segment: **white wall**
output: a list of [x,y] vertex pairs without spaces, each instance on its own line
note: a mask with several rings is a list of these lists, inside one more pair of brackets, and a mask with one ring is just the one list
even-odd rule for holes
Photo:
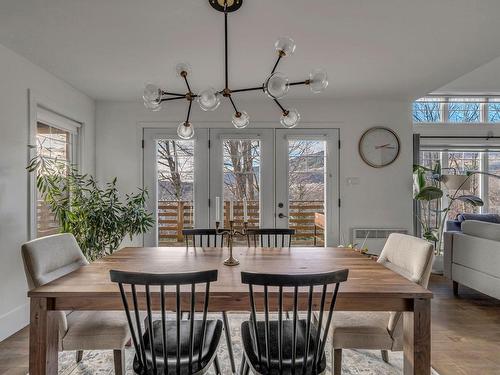
[[[347,99],[340,100],[324,99],[319,96],[312,99],[302,100],[283,100],[286,104],[297,108],[301,114],[304,123],[311,123],[312,127],[328,127],[339,128],[342,142],[340,166],[340,192],[342,201],[341,216],[341,226],[344,238],[348,239],[350,235],[350,228],[362,226],[371,227],[381,227],[412,228],[411,170],[412,162],[412,129],[410,119],[410,103],[400,101]],[[140,102],[97,102],[96,119],[97,123],[96,154],[96,172],[99,179],[103,180],[116,176],[122,191],[129,191],[141,185],[140,132],[139,122],[157,122],[158,127],[175,126],[185,117],[186,102],[169,102],[162,111],[154,113],[146,110]],[[399,159],[390,166],[379,169],[372,168],[363,163],[358,153],[358,141],[363,131],[374,125],[385,125],[397,131],[402,143],[402,150]],[[238,106],[249,113],[253,122],[250,126],[259,126],[258,121],[275,121],[279,127],[279,113],[274,103],[268,100],[241,101],[238,97]],[[229,121],[231,115],[228,103],[224,102],[216,112],[202,112],[198,107],[193,110],[192,122],[199,127],[232,127]],[[347,186],[346,177],[359,177],[360,185]],[[170,120],[175,123],[164,124]]]
[[28,139],[28,90],[33,90],[38,97],[48,101],[64,111],[67,116],[84,123],[85,128],[84,165],[87,171],[94,172],[95,166],[95,104],[93,100],[10,50],[0,45],[0,219],[0,341],[27,324],[29,315],[28,302],[26,295],[27,287],[20,252],[20,245],[27,240],[28,224],[28,182],[26,168],[28,157],[27,149]]

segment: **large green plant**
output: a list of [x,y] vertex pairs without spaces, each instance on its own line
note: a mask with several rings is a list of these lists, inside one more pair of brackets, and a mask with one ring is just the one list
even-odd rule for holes
[[36,173],[36,185],[41,197],[48,206],[59,223],[62,232],[73,234],[87,259],[94,260],[112,253],[118,248],[125,237],[143,234],[153,227],[154,221],[153,214],[146,212],[145,203],[147,196],[147,191],[142,189],[135,193],[126,195],[123,199],[118,192],[116,177],[101,187],[93,176],[79,173],[75,167],[59,160],[55,160],[41,156],[35,156],[29,163],[27,168],[29,172]]
[[445,193],[442,188],[445,177],[442,172],[440,163],[436,162],[432,169],[421,165],[413,165],[414,195],[414,199],[419,202],[420,209],[417,218],[421,225],[422,229],[422,237],[435,244],[436,253],[440,254],[442,245],[443,235],[448,214],[457,200],[476,207],[484,206],[482,199],[474,195],[466,194],[460,194],[461,187],[465,185],[472,176],[476,174],[484,174],[498,178],[498,176],[483,172],[466,172],[466,177],[459,188],[455,190],[453,194],[447,193],[446,195],[448,203],[447,207],[441,208],[440,202]]

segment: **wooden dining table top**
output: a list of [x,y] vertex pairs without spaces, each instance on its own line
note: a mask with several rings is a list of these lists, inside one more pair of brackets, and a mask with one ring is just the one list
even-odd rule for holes
[[432,298],[432,293],[419,285],[410,281],[373,260],[351,249],[332,247],[327,248],[311,247],[273,248],[258,248],[234,247],[234,256],[239,259],[240,265],[231,267],[223,265],[223,260],[228,257],[228,249],[224,248],[146,247],[127,247],[81,268],[69,274],[30,291],[28,297],[96,297],[117,296],[119,292],[118,286],[110,281],[109,273],[110,269],[139,272],[160,273],[175,273],[215,269],[219,271],[218,280],[211,285],[211,295],[220,293],[229,296],[240,297],[248,292],[248,286],[241,284],[240,271],[289,274],[318,273],[349,268],[349,280],[341,285],[339,298],[345,297],[354,298],[396,298],[408,299],[421,298]]

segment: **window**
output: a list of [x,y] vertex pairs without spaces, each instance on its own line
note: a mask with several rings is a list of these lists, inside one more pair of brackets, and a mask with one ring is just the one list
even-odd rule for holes
[[417,124],[437,124],[441,123],[458,124],[500,123],[500,98],[496,97],[426,97],[417,100],[413,104],[412,114],[413,122]]
[[[441,162],[444,174],[464,174],[468,171],[484,171],[495,175],[500,176],[500,150],[496,149],[468,150],[461,150],[457,147],[449,150],[432,150],[432,146],[426,150],[426,146],[422,146],[420,153],[420,164],[431,169],[437,162]],[[484,203],[484,207],[476,207],[456,201],[452,209],[448,214],[448,219],[455,219],[458,213],[496,213],[500,214],[500,179],[483,174],[476,174],[471,177],[470,184],[470,189],[462,192],[464,194],[472,194],[480,197]],[[447,207],[447,199],[446,196],[440,202],[441,207]]]
[[442,99],[438,98],[424,98],[418,100],[413,103],[413,121],[417,123],[421,122],[426,123],[435,123],[441,121],[441,105]]
[[499,98],[489,99],[487,108],[488,114],[488,121],[491,122],[496,123],[500,123],[500,100]]
[[[478,171],[482,170],[481,166],[482,152],[447,152],[445,156],[447,161],[446,166],[453,169],[449,171],[451,175],[454,173],[461,174],[465,174],[466,171]],[[459,201],[456,201],[448,214],[448,218],[453,219],[460,213],[479,213],[482,208],[472,206]],[[470,189],[465,193],[478,196],[484,199],[482,196],[480,188],[481,182],[480,176],[476,174],[471,177],[470,182]]]
[[448,109],[448,122],[455,123],[475,123],[480,122],[481,118],[481,99],[465,98],[450,98],[447,105]]
[[234,203],[234,215],[235,227],[241,228],[243,224],[243,199],[246,199],[248,204],[249,226],[259,226],[260,222],[260,194],[261,142],[257,139],[224,139],[223,144],[223,176],[224,188],[223,193],[225,226],[229,227],[229,206],[231,199]]
[[[30,114],[33,113],[33,117],[30,116],[29,139],[30,139],[29,152],[30,158],[40,155],[46,158],[57,160],[70,165],[74,167],[79,168],[80,153],[79,155],[80,144],[83,128],[82,124],[47,109],[41,105],[37,98],[30,93]],[[50,209],[42,200],[36,186],[36,175],[31,173],[29,181],[30,196],[29,203],[29,235],[31,239],[53,234],[59,232],[59,226]]]
[[160,139],[156,141],[157,196],[158,218],[158,242],[159,246],[167,246],[183,244],[182,228],[192,228],[194,223],[194,154],[195,140]]
[[[500,180],[492,177],[484,176],[487,180],[488,203],[488,212],[500,214]],[[488,167],[487,172],[500,176],[500,152],[495,151],[493,152],[488,152],[488,156],[487,161]]]
[[[74,160],[73,156],[74,138],[70,131],[61,129],[38,121],[36,131],[36,150],[37,154],[47,158],[64,162],[64,163],[73,164]],[[59,232],[59,225],[47,204],[40,198],[40,195],[37,190],[36,213],[36,238],[54,234]]]
[[299,244],[307,246],[315,245],[319,239],[320,244],[324,243],[324,232],[315,227],[315,220],[316,214],[324,215],[325,209],[325,162],[327,142],[323,140],[294,139],[288,141],[288,181],[289,187],[288,191],[289,207],[289,227],[296,230],[296,234],[294,239],[295,245]]

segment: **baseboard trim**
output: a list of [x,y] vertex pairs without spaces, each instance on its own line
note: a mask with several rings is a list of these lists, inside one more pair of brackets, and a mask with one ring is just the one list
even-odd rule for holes
[[0,341],[2,341],[18,331],[25,327],[29,324],[29,307],[28,303],[25,303],[4,314],[0,316]]

